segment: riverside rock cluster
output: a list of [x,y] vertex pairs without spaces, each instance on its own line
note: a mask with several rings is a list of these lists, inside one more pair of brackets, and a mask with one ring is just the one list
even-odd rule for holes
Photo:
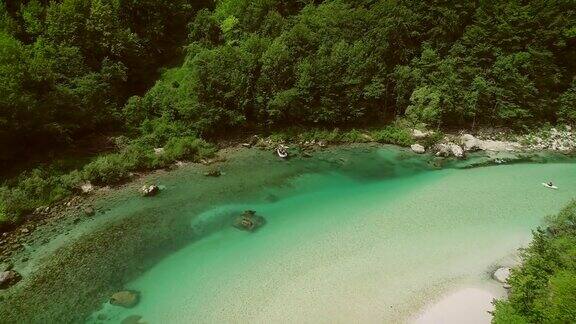
[[140,190],[141,195],[145,197],[151,197],[156,195],[159,193],[160,189],[157,185],[144,185]]
[[[563,153],[568,153],[576,151],[576,135],[570,126],[565,126],[563,129],[553,128],[533,134],[517,136],[510,140],[502,140],[498,138],[505,137],[505,133],[487,136],[476,136],[466,133],[459,135],[450,135],[446,136],[438,143],[426,148],[421,144],[413,144],[410,149],[417,154],[430,153],[440,157],[447,157],[464,158],[467,152],[481,151],[494,152],[520,152],[543,151],[545,150]],[[412,137],[417,141],[422,141],[433,135],[433,132],[427,131],[413,130]]]
[[521,140],[525,145],[528,150],[549,150],[563,152],[571,152],[576,150],[576,134],[572,131],[572,127],[567,126],[563,129],[553,128],[546,132],[540,132],[536,134],[523,136]]

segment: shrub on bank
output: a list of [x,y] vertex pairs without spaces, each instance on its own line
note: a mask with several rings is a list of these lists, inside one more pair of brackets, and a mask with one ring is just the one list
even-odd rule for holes
[[129,174],[128,170],[130,166],[128,161],[123,154],[110,154],[105,156],[99,157],[97,159],[85,166],[83,173],[85,179],[92,181],[96,184],[117,183],[128,178]]
[[396,123],[379,129],[363,130],[355,129],[343,130],[336,128],[331,130],[323,129],[302,130],[298,129],[290,129],[272,134],[267,139],[274,143],[289,142],[314,142],[322,141],[326,143],[336,144],[343,143],[364,143],[372,141],[385,144],[392,144],[406,147],[414,143],[409,127],[400,123]]
[[392,144],[402,146],[409,146],[414,143],[414,142],[409,129],[401,126],[395,125],[391,125],[379,130],[373,131],[371,135],[374,140],[380,143]]
[[171,138],[166,144],[164,148],[164,152],[161,156],[163,161],[173,161],[179,159],[184,159],[192,161],[195,161],[203,157],[210,156],[215,153],[215,147],[202,140],[194,137],[181,137],[179,138]]
[[433,146],[438,143],[444,139],[445,135],[443,132],[439,131],[435,131],[430,135],[421,140],[421,144],[426,148],[432,147]]
[[511,286],[508,300],[496,302],[496,307],[493,322],[497,324],[522,323],[576,323],[576,201],[573,201],[557,215],[548,219],[548,228],[535,230],[533,240],[522,256],[523,261],[521,266],[513,271],[508,281]]

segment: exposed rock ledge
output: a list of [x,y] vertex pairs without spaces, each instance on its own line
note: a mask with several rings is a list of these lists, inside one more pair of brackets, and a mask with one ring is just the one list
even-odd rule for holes
[[515,142],[511,142],[492,140],[482,140],[477,138],[470,134],[465,134],[460,137],[460,141],[464,150],[467,151],[476,151],[480,150],[487,151],[494,151],[498,152],[507,151],[516,151],[521,149],[522,147],[519,143]]
[[[546,150],[567,153],[576,151],[576,134],[570,126],[566,126],[561,129],[559,128],[552,128],[548,130],[541,130],[535,133],[517,136],[504,132],[494,133],[479,137],[473,135],[468,133],[460,133],[463,135],[448,135],[439,143],[424,149],[427,151],[438,156],[464,158],[467,152],[481,151],[492,152],[525,152]],[[411,148],[414,152],[422,154],[421,142],[435,133],[431,131],[412,130],[412,135],[413,139],[420,143],[412,145]],[[510,140],[500,140],[503,138],[510,138]]]

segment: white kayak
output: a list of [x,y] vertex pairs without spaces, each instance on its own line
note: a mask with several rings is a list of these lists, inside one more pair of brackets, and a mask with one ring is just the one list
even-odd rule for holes
[[546,183],[542,183],[543,186],[551,189],[558,189],[558,187],[553,185],[550,185]]

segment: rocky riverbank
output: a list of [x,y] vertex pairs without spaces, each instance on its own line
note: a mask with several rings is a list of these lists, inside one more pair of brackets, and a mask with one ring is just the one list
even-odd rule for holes
[[545,129],[533,133],[522,135],[517,135],[503,131],[480,131],[474,134],[462,131],[444,136],[438,143],[426,147],[422,144],[428,138],[435,135],[433,131],[429,131],[413,130],[412,135],[417,143],[413,144],[411,148],[414,152],[420,154],[428,152],[443,157],[448,157],[465,158],[466,154],[471,152],[482,151],[489,153],[507,152],[516,153],[525,153],[542,151],[546,151],[570,154],[576,150],[576,134],[569,125],[564,127]]

